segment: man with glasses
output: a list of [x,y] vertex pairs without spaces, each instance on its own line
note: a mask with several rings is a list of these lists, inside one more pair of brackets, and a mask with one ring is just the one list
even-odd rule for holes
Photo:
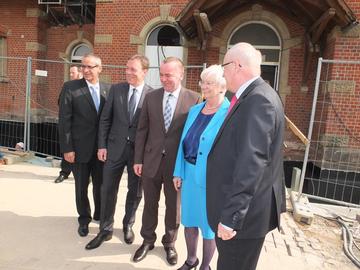
[[99,247],[103,242],[111,239],[113,232],[114,217],[117,199],[117,195],[121,177],[126,166],[128,175],[127,184],[128,189],[125,206],[125,214],[123,220],[123,230],[125,243],[132,244],[134,240],[134,234],[132,227],[135,222],[135,214],[142,197],[142,191],[140,179],[134,172],[133,168],[134,160],[134,144],[137,125],[144,98],[151,89],[144,81],[146,75],[149,67],[149,61],[145,56],[139,55],[134,55],[127,61],[126,68],[126,82],[113,85],[110,90],[108,97],[101,115],[99,126],[99,142],[98,159],[104,162],[102,193],[101,196],[101,209],[100,230],[96,237],[86,245],[86,249],[93,249]]
[[261,53],[248,43],[238,43],[227,52],[224,58],[224,74],[227,84],[227,89],[234,93],[227,116],[216,137],[208,157],[207,172],[207,215],[210,226],[216,234],[215,238],[219,256],[218,257],[217,270],[255,270],[265,237],[269,231],[280,226],[280,213],[285,210],[285,189],[283,175],[283,156],[282,149],[284,129],[284,113],[282,103],[277,93],[260,77]]
[[164,186],[165,202],[165,233],[162,238],[162,243],[166,253],[166,258],[169,264],[173,265],[177,263],[177,254],[175,246],[179,224],[179,198],[177,193],[173,186],[172,181],[177,151],[184,124],[190,107],[199,102],[199,95],[181,86],[181,83],[184,77],[184,67],[182,61],[175,57],[168,57],[160,64],[160,80],[163,87],[153,91],[147,95],[144,101],[137,130],[135,144],[135,161],[134,170],[136,175],[141,176],[144,192],[144,207],[142,221],[141,235],[144,239],[143,243],[134,254],[133,261],[138,262],[145,258],[149,250],[153,250],[156,239],[156,235],[155,231],[158,223],[158,210],[159,202],[162,186]]
[[93,196],[95,209],[93,219],[100,220],[100,190],[102,182],[102,162],[97,159],[97,139],[99,118],[107,96],[109,85],[99,82],[99,76],[102,69],[101,64],[101,60],[98,56],[91,54],[87,54],[83,56],[81,68],[83,75],[83,79],[65,82],[61,91],[59,107],[59,132],[60,148],[65,160],[72,164],[72,169],[75,181],[75,194],[79,225],[78,230],[78,234],[83,237],[89,233],[88,226],[92,219],[91,211],[88,196],[88,187],[91,176],[93,187]]

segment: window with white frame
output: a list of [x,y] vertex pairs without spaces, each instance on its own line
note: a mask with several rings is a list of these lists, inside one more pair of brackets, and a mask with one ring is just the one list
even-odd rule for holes
[[281,54],[281,41],[280,37],[275,28],[267,23],[263,22],[255,21],[251,21],[253,22],[248,22],[242,25],[235,30],[230,37],[228,45],[228,48],[230,48],[234,45],[239,42],[246,42],[252,44],[256,48],[261,51],[262,57],[262,67],[261,65],[263,79],[267,81],[274,89],[278,90],[278,85],[279,73]]
[[146,77],[145,80],[146,83],[154,88],[158,88],[161,87],[159,72],[158,68],[163,60],[167,57],[172,56],[178,57],[179,59],[183,60],[184,51],[183,44],[183,39],[177,29],[172,25],[166,24],[157,26],[149,32],[148,36],[146,41],[145,54],[148,58],[150,63],[150,68]]
[[83,55],[90,53],[91,51],[90,47],[86,44],[85,43],[81,43],[74,47],[71,54],[71,59],[70,59],[72,63],[81,63],[81,62]]

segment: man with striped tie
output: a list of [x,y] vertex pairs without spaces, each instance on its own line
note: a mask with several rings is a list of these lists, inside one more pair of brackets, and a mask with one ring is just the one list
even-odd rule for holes
[[200,98],[198,94],[181,86],[181,82],[184,77],[184,66],[181,60],[175,57],[168,57],[160,64],[160,80],[163,86],[162,88],[155,90],[148,94],[145,98],[140,116],[136,135],[134,169],[135,173],[142,178],[144,194],[144,207],[142,221],[141,235],[144,240],[142,245],[135,253],[133,260],[137,262],[145,258],[149,250],[153,250],[156,239],[155,231],[158,221],[158,204],[162,185],[164,186],[165,202],[166,209],[165,216],[165,233],[162,238],[162,243],[166,253],[166,258],[169,264],[173,265],[177,263],[177,253],[175,249],[175,245],[179,224],[179,199],[176,191],[173,187],[172,181],[173,173],[177,151],[184,124],[190,107],[199,102]]

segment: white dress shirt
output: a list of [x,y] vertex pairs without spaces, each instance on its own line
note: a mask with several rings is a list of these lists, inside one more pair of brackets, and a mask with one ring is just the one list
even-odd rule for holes
[[168,97],[171,93],[172,96],[169,101],[171,108],[171,122],[176,108],[177,103],[181,88],[181,86],[173,92],[170,92],[164,91],[163,102],[163,113],[165,110],[166,102],[168,98]]
[[144,86],[144,83],[140,85],[136,87],[135,87],[131,85],[129,85],[128,100],[128,105],[130,100],[130,99],[133,92],[134,87],[137,90],[135,94],[135,112],[136,110],[140,100],[140,96],[141,97]]

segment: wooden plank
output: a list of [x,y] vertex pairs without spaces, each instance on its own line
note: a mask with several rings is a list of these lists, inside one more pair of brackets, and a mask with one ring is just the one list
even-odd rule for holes
[[23,157],[28,155],[28,153],[23,151],[15,150],[11,150],[7,148],[1,147],[0,148],[0,152],[6,154],[6,153],[9,154],[15,155]]
[[197,31],[197,35],[199,40],[200,48],[201,50],[205,50],[206,39],[204,30],[203,25],[201,21],[200,14],[199,10],[194,10],[194,14],[193,15],[196,25]]
[[286,122],[287,127],[302,141],[305,146],[307,146],[310,142],[306,137],[297,127],[287,116],[285,116]]

